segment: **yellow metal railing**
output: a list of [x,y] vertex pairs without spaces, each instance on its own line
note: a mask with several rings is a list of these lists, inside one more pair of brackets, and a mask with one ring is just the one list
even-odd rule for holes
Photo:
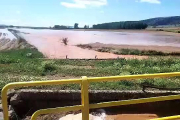
[[[59,80],[45,81],[24,82],[11,83],[6,85],[2,90],[1,95],[2,93],[2,103],[4,118],[4,120],[9,120],[8,116],[8,112],[7,93],[9,89],[11,89],[21,87],[35,86],[50,85],[70,84],[75,84],[73,83],[80,84],[81,84],[81,98],[82,104],[78,106],[63,107],[57,108],[45,109],[39,110],[34,113],[31,118],[31,120],[36,120],[39,115],[51,113],[55,113],[65,111],[71,111],[82,110],[82,116],[83,120],[89,120],[89,109],[100,108],[116,106],[127,105],[137,104],[142,103],[155,102],[160,101],[175,100],[180,99],[180,95],[173,95],[169,96],[155,97],[139,99],[126,100],[109,102],[105,102],[94,104],[89,104],[89,90],[88,92],[89,83],[92,82],[112,81],[131,80],[147,78],[160,78],[173,77],[180,76],[180,72],[177,72],[173,73],[167,73],[153,74],[135,75],[121,76],[103,77],[99,77],[91,78],[83,77],[80,79]],[[170,117],[162,118],[154,119],[155,120],[177,120],[180,116],[174,116]]]

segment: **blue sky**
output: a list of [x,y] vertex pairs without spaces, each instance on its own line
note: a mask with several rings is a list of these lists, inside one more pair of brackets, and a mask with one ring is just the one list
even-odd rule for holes
[[101,23],[117,21],[135,20],[139,20],[156,17],[171,16],[180,16],[180,0],[0,0],[0,24],[32,26],[46,26],[63,25],[68,25],[72,26],[76,23],[79,23],[80,26],[84,26],[86,24],[90,26],[94,24]]

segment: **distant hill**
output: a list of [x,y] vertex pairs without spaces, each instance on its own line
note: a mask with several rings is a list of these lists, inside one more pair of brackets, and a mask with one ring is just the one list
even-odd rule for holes
[[127,21],[113,22],[105,23],[94,25],[93,26],[94,29],[144,29],[148,26],[157,26],[161,27],[161,26],[165,27],[180,26],[180,16],[172,16],[170,17],[161,17],[148,19],[144,20],[136,21]]
[[149,25],[150,26],[154,26],[169,25],[175,25],[180,24],[180,16],[174,16],[170,17],[163,17],[153,18],[140,21],[143,22]]

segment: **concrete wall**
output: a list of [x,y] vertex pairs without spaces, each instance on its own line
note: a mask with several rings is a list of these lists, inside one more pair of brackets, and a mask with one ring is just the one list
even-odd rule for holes
[[[51,108],[67,106],[77,105],[81,104],[81,96],[80,91],[62,91],[42,90],[20,90],[15,92],[15,94],[8,99],[11,101],[9,101],[11,105],[17,114],[18,116],[22,117],[25,115],[30,115],[36,111],[37,110],[47,108]],[[180,92],[162,91],[151,91],[146,93],[141,91],[90,91],[89,94],[90,103],[94,103],[112,101],[143,98],[160,96],[173,95],[179,94]],[[180,108],[180,101],[178,100],[174,100],[172,101],[159,102],[153,103],[149,103],[134,105],[130,105],[126,106],[116,107],[112,109],[108,108],[109,111],[119,110],[123,113],[132,113],[151,113],[155,112],[160,115],[164,113],[171,115],[171,114],[180,113],[179,106]]]

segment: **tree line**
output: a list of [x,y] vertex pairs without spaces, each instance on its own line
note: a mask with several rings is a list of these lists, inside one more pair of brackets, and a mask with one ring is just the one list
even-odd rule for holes
[[53,29],[79,29],[79,26],[78,25],[80,24],[76,23],[75,22],[74,27],[67,26],[63,25],[54,25]]
[[[105,23],[101,24],[93,25],[91,29],[145,29],[149,26],[147,24],[142,22],[136,21],[127,21],[125,22],[119,22]],[[70,29],[69,27],[61,25],[62,26],[58,25],[56,25],[52,28],[57,29]],[[78,25],[80,24],[76,23],[74,24],[74,28],[70,28],[73,29],[80,29]],[[86,26],[85,24],[84,29],[90,29],[90,28],[87,24]]]
[[54,25],[53,29],[68,29],[68,26],[60,25]]
[[105,23],[101,24],[93,25],[93,29],[145,29],[149,26],[148,25],[142,22],[135,22],[131,21],[128,21],[124,22],[119,22]]
[[37,27],[21,26],[12,26],[14,25],[6,26],[10,28],[16,27],[21,28],[25,28],[40,29],[57,29],[55,30],[62,29],[145,29],[149,26],[146,23],[138,21],[127,21],[125,22],[118,22],[106,23],[94,25],[90,28],[89,25],[85,25],[84,27],[79,27],[79,24],[77,23],[74,24],[74,26],[57,25],[54,25],[54,27]]

